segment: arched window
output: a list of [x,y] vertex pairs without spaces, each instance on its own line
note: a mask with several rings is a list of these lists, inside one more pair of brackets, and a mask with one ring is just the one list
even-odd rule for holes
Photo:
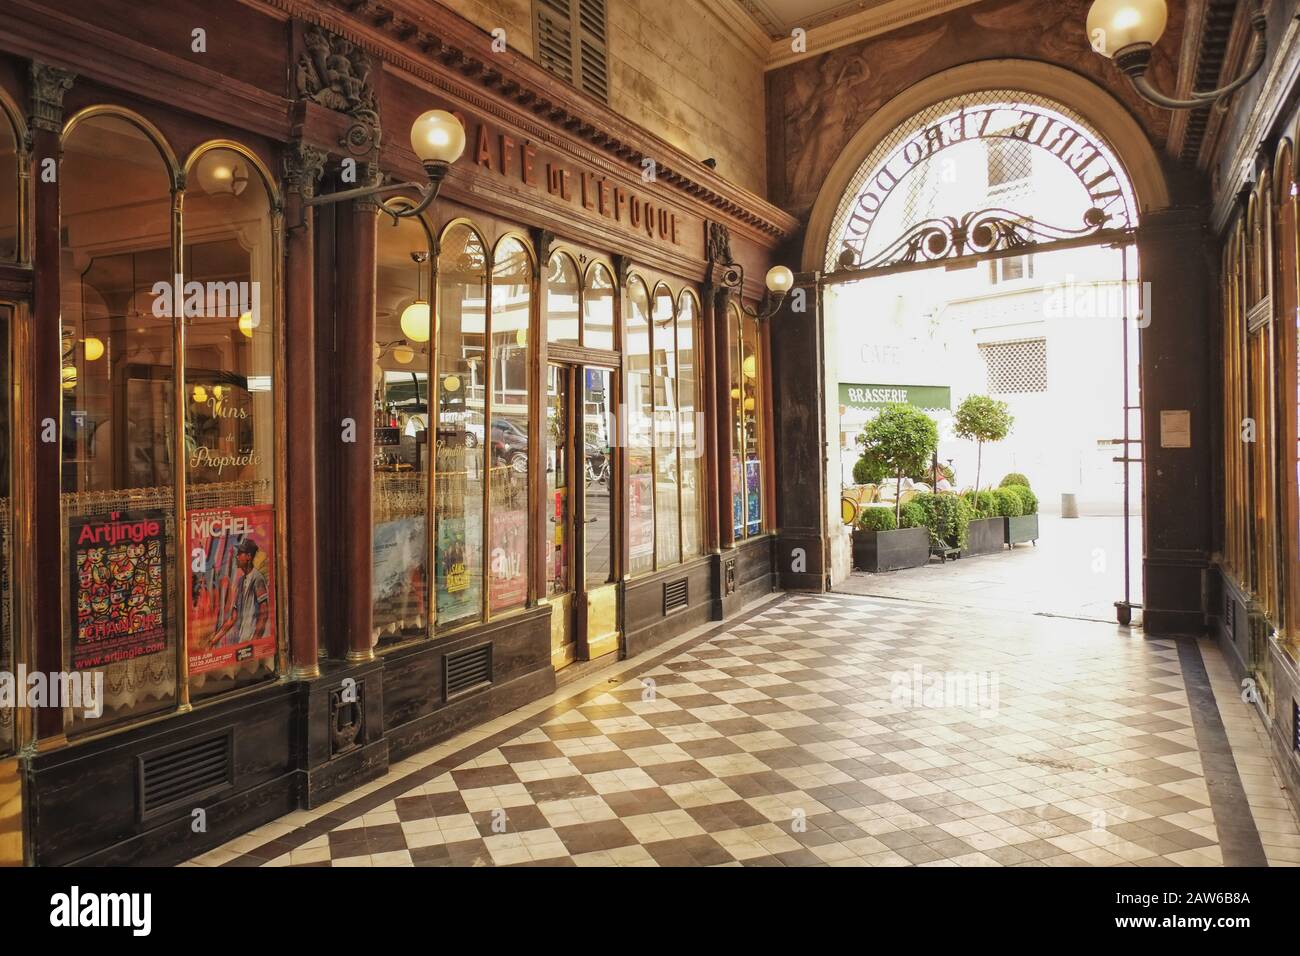
[[572,257],[566,253],[558,251],[551,256],[547,269],[546,295],[547,341],[555,344],[580,345],[581,319],[579,312],[580,287],[578,268]]
[[1274,313],[1278,325],[1275,340],[1277,346],[1280,480],[1283,493],[1281,548],[1285,582],[1282,604],[1284,615],[1283,638],[1294,656],[1300,649],[1300,373],[1300,331],[1297,327],[1297,310],[1300,305],[1299,274],[1300,264],[1294,147],[1290,140],[1284,140],[1278,150],[1274,168],[1276,174],[1274,224]]
[[489,493],[490,549],[489,555],[490,609],[492,614],[525,606],[529,596],[529,485],[529,424],[531,365],[530,318],[532,298],[533,258],[527,246],[515,236],[506,236],[496,244],[491,289],[491,354],[489,375],[491,434],[489,445]]
[[176,163],[158,135],[143,121],[115,112],[89,111],[70,120],[63,139],[60,168],[62,245],[60,266],[63,406],[61,461],[62,503],[67,566],[76,569],[65,627],[66,665],[73,671],[104,674],[104,716],[92,721],[73,708],[68,731],[99,730],[114,722],[173,707],[177,703],[178,617],[186,611],[177,560],[183,538],[177,527],[176,490],[179,477],[177,442],[176,333],[173,279],[179,267],[173,204]]
[[482,613],[484,462],[489,437],[485,430],[486,368],[487,248],[480,233],[466,222],[451,224],[442,234],[437,264],[437,447],[435,467],[435,547],[436,621],[440,627],[480,620]]
[[645,284],[639,276],[628,278],[626,340],[623,355],[627,387],[627,447],[626,452],[629,574],[654,570],[655,540],[654,411],[655,407],[651,349],[650,300]]
[[0,261],[17,261],[21,252],[22,207],[21,184],[19,173],[24,158],[22,149],[18,114],[0,93]]
[[[276,389],[278,225],[266,174],[248,153],[224,144],[198,148],[189,160],[182,223],[186,316],[184,387],[186,462],[186,546],[191,557],[186,606],[191,698],[204,697],[274,675],[280,635],[279,612],[276,470],[277,395]],[[201,296],[202,307],[194,310],[195,296]]]
[[372,622],[379,644],[426,636],[429,622],[428,527],[429,475],[433,465],[430,382],[431,348],[432,238],[423,220],[418,217],[393,220],[379,217],[376,248],[375,439],[372,517],[373,539]]
[[700,358],[696,342],[698,310],[696,298],[690,290],[683,290],[679,296],[677,307],[677,348],[679,411],[678,438],[681,478],[681,541],[683,558],[699,556],[703,550],[702,526],[705,497],[704,490],[704,472],[702,458],[704,451],[702,417],[697,415]]
[[731,396],[733,412],[733,456],[732,460],[733,530],[737,539],[750,537],[761,533],[765,529],[763,463],[765,454],[762,416],[765,398],[763,391],[763,357],[761,353],[761,339],[757,322],[733,303],[729,310],[728,333],[732,367]]
[[609,270],[601,262],[594,262],[587,270],[583,301],[583,345],[588,348],[611,350],[615,349],[615,321],[614,282]]
[[652,323],[653,341],[654,425],[655,432],[654,455],[656,526],[656,568],[680,562],[682,553],[680,523],[680,474],[677,431],[678,421],[676,316],[674,298],[667,286],[659,284],[654,291]]

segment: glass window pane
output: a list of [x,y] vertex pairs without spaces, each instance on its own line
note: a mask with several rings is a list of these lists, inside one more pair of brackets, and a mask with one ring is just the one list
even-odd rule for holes
[[681,473],[682,551],[684,558],[702,554],[702,494],[703,477],[702,462],[703,444],[702,423],[696,416],[697,378],[695,341],[697,313],[694,296],[684,291],[678,301],[677,338],[679,413],[679,438]]
[[548,267],[546,290],[547,339],[549,343],[579,345],[579,284],[577,268],[572,257],[558,252],[551,257]]
[[570,457],[569,416],[569,374],[567,369],[550,364],[547,369],[546,422],[545,435],[546,441],[547,521],[545,532],[547,540],[547,597],[563,594],[570,590],[570,544],[571,530],[569,526],[570,507],[569,488]]
[[4,114],[0,110],[0,261],[12,261],[16,259],[19,233],[19,192],[17,140],[13,130]]
[[62,235],[60,276],[63,348],[62,505],[68,566],[77,570],[67,584],[66,664],[70,669],[103,676],[104,716],[92,720],[73,708],[69,731],[99,731],[116,721],[173,708],[176,699],[177,615],[185,611],[177,576],[174,486],[176,449],[172,299],[172,205],[170,178],[159,151],[141,129],[123,118],[103,114],[81,121],[64,141],[60,168]]
[[[0,671],[12,675],[15,670],[13,631],[11,618],[12,592],[11,544],[13,505],[11,487],[11,410],[9,397],[12,393],[11,369],[13,312],[11,307],[0,305]],[[6,702],[0,702],[0,754],[11,752],[15,744],[15,708]]]
[[583,440],[587,456],[587,469],[585,485],[583,534],[586,588],[591,589],[615,581],[615,514],[612,507],[611,466],[616,428],[614,413],[614,375],[612,370],[604,368],[588,368],[583,370]]
[[656,552],[659,567],[681,562],[679,501],[678,497],[680,482],[677,441],[677,370],[675,309],[671,292],[661,286],[655,293],[653,320],[655,428]]
[[187,605],[191,690],[194,700],[273,675],[278,641],[274,473],[275,402],[272,390],[275,332],[274,244],[269,197],[259,174],[237,151],[221,148],[202,153],[194,166],[183,207],[184,266],[188,316],[192,293],[203,290],[203,308],[189,318],[186,335],[186,473],[187,553],[191,554]]
[[741,414],[742,394],[740,361],[741,357],[740,339],[741,331],[741,318],[739,310],[732,306],[729,312],[728,327],[728,349],[731,367],[730,372],[731,385],[730,389],[732,432],[731,480],[732,496],[733,530],[736,539],[745,538],[745,510],[743,458],[744,450],[744,439]]
[[628,312],[626,345],[624,358],[627,380],[627,469],[629,574],[635,574],[654,568],[655,524],[654,480],[653,470],[654,402],[650,346],[650,305],[646,287],[638,277],[632,277],[628,283]]
[[614,287],[610,272],[601,263],[596,263],[587,271],[586,286],[583,302],[583,343],[585,347],[611,350],[615,348],[615,335]]
[[742,405],[741,410],[744,456],[745,529],[747,538],[762,532],[762,465],[761,461],[762,369],[757,321],[745,316],[742,327],[744,331],[740,365],[742,381]]
[[528,598],[529,542],[528,480],[530,363],[529,332],[532,286],[532,259],[520,240],[507,238],[498,243],[493,271],[491,380],[490,563],[491,612],[523,607]]
[[437,266],[438,302],[438,400],[437,449],[435,469],[436,512],[435,533],[437,600],[436,619],[440,627],[479,619],[482,609],[483,486],[485,453],[484,416],[486,252],[480,235],[465,224],[450,227],[442,238]]
[[431,289],[430,237],[421,220],[380,218],[377,229],[374,429],[372,621],[376,639],[380,644],[426,635],[429,616],[426,515],[431,449],[429,438],[430,299]]

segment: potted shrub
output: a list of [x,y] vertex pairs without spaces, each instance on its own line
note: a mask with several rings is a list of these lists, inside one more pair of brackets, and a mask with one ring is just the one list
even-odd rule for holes
[[969,395],[957,408],[954,418],[955,434],[961,438],[975,441],[977,445],[977,463],[975,489],[980,490],[980,475],[982,463],[982,447],[984,443],[1000,441],[1007,438],[1014,420],[1006,403],[981,395]]
[[925,527],[929,533],[931,551],[945,558],[951,553],[966,554],[970,543],[970,529],[974,512],[970,503],[964,496],[950,491],[916,495],[903,510],[902,522],[904,526],[912,525]]
[[971,516],[968,524],[967,543],[962,548],[962,556],[973,556],[996,553],[1002,551],[1005,535],[1005,523],[999,512],[997,497],[995,491],[978,491],[971,490],[962,493],[961,497],[968,505]]
[[[909,405],[891,404],[882,409],[866,426],[857,441],[863,448],[862,460],[864,469],[882,471],[896,478],[896,488],[900,488],[905,474],[922,472],[935,454],[938,443],[938,431],[935,422],[921,410]],[[898,525],[901,495],[896,495],[894,518]]]
[[[1003,485],[998,491],[1015,498],[1019,506],[1019,514],[1007,514],[1005,518],[1005,544],[1012,548],[1019,543],[1033,542],[1035,546],[1039,534],[1038,499],[1027,484],[1006,484],[1005,479]],[[1023,478],[1022,474],[1007,477]]]
[[876,506],[863,509],[853,535],[854,568],[858,570],[876,573],[920,566],[926,564],[930,555],[929,536],[926,527],[898,527],[894,508]]

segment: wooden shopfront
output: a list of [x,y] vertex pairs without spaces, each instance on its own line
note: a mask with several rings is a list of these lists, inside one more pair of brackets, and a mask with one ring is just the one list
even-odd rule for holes
[[[10,709],[0,724],[0,860],[45,863],[169,862],[187,858],[275,816],[335,798],[415,751],[549,693],[567,673],[640,652],[708,620],[722,619],[775,586],[770,327],[746,314],[794,221],[512,53],[492,53],[490,36],[427,4],[261,3],[186,4],[143,22],[129,4],[25,1],[0,44],[0,342],[5,350],[4,594],[0,669],[103,677],[102,713],[72,706]],[[372,202],[314,200],[361,185],[423,179],[405,132],[430,108],[455,113],[468,140],[434,204],[420,215],[394,219]],[[191,43],[191,21],[209,23],[202,54]]]

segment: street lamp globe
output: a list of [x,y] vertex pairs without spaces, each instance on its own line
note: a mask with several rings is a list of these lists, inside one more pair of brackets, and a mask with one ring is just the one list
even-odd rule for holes
[[424,112],[413,123],[411,131],[411,142],[413,150],[422,163],[452,164],[463,154],[466,143],[466,136],[463,124],[452,114],[444,110],[435,109]]
[[793,287],[794,277],[792,271],[787,267],[779,265],[771,268],[766,275],[766,286],[772,293],[786,293]]
[[1086,23],[1089,41],[1096,52],[1111,59],[1120,51],[1139,44],[1153,45],[1159,41],[1166,27],[1168,15],[1165,0],[1095,0],[1090,9]]

